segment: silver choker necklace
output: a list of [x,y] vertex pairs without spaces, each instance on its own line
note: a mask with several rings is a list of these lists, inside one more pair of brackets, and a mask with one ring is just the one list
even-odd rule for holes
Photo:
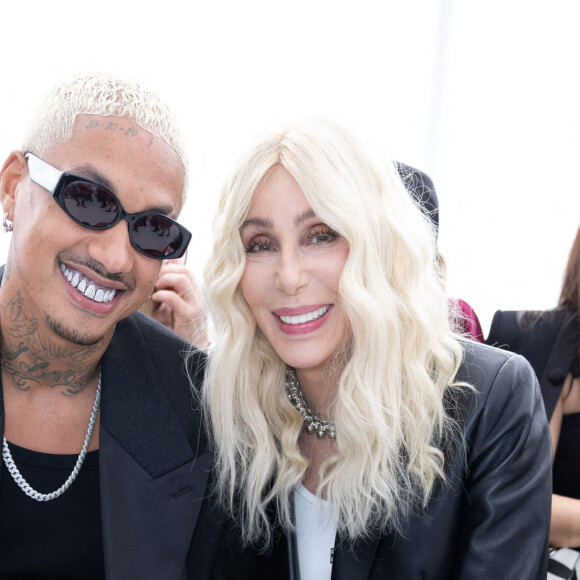
[[324,438],[327,434],[329,438],[335,440],[336,436],[334,422],[324,420],[317,416],[308,406],[306,402],[298,379],[294,368],[288,368],[286,374],[286,392],[291,402],[301,415],[304,423],[305,429],[307,433],[316,433],[318,438]]
[[40,493],[33,489],[22,476],[14,462],[7,443],[5,435],[3,437],[3,451],[2,456],[5,464],[9,472],[14,480],[23,492],[30,497],[38,501],[49,501],[58,497],[64,493],[75,480],[85,459],[92,435],[95,424],[100,402],[101,390],[101,377],[99,374],[99,379],[88,427],[83,446],[76,463],[71,474],[62,486],[55,491],[47,494]]

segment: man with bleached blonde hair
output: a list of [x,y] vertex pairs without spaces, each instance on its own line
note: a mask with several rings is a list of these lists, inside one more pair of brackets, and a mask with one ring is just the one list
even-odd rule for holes
[[[0,577],[187,579],[188,553],[206,483],[210,457],[188,376],[198,385],[205,355],[195,351],[188,372],[182,355],[190,345],[159,324],[137,311],[151,293],[163,261],[183,256],[192,235],[176,219],[182,209],[186,187],[186,160],[179,133],[169,110],[158,96],[136,83],[100,74],[87,74],[61,84],[49,94],[20,149],[9,154],[0,172],[0,192],[4,229],[13,233],[0,288],[1,382],[0,423],[3,433],[3,459],[0,471]],[[190,554],[189,567],[196,566]]]

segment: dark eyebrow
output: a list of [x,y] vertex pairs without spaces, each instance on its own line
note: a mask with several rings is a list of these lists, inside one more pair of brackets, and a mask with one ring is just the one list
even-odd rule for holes
[[311,209],[308,209],[301,214],[295,217],[294,220],[295,225],[300,225],[309,219],[316,216],[315,212]]
[[74,167],[74,172],[68,172],[73,174],[93,181],[103,186],[111,191],[115,193],[114,187],[112,183],[103,175],[92,166],[90,165],[82,165]]
[[[265,228],[273,228],[273,224],[271,220],[260,218],[250,218],[245,220],[239,230],[241,230],[248,226],[253,225]],[[311,209],[308,209],[294,218],[294,224],[298,226],[300,225],[309,219],[316,216],[315,212]]]
[[253,225],[265,228],[273,229],[273,223],[269,220],[264,219],[260,218],[249,218],[243,222],[240,228],[240,231],[249,226]]
[[[109,179],[103,175],[91,165],[82,165],[74,167],[74,175],[93,181],[109,190],[117,196],[117,192]],[[166,205],[162,206],[151,206],[138,213],[157,213],[168,216],[174,213],[175,208],[171,206]]]

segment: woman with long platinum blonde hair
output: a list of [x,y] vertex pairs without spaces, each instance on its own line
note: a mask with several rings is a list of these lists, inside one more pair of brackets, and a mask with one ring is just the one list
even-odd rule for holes
[[215,331],[202,396],[210,425],[216,459],[214,477],[216,504],[230,519],[223,520],[221,547],[212,559],[213,578],[434,578],[545,578],[544,557],[548,534],[550,495],[550,441],[534,373],[523,359],[458,337],[450,330],[447,300],[437,267],[433,228],[406,191],[392,163],[382,170],[346,131],[328,122],[291,125],[264,139],[251,151],[223,189],[215,222],[215,240],[205,273],[208,306]]

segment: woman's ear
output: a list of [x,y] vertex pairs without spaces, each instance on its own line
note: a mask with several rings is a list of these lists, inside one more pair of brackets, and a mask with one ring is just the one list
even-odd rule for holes
[[12,151],[6,160],[0,171],[0,202],[3,208],[4,213],[8,213],[7,219],[12,221],[14,214],[14,208],[17,191],[17,187],[26,171],[26,160],[21,151]]

